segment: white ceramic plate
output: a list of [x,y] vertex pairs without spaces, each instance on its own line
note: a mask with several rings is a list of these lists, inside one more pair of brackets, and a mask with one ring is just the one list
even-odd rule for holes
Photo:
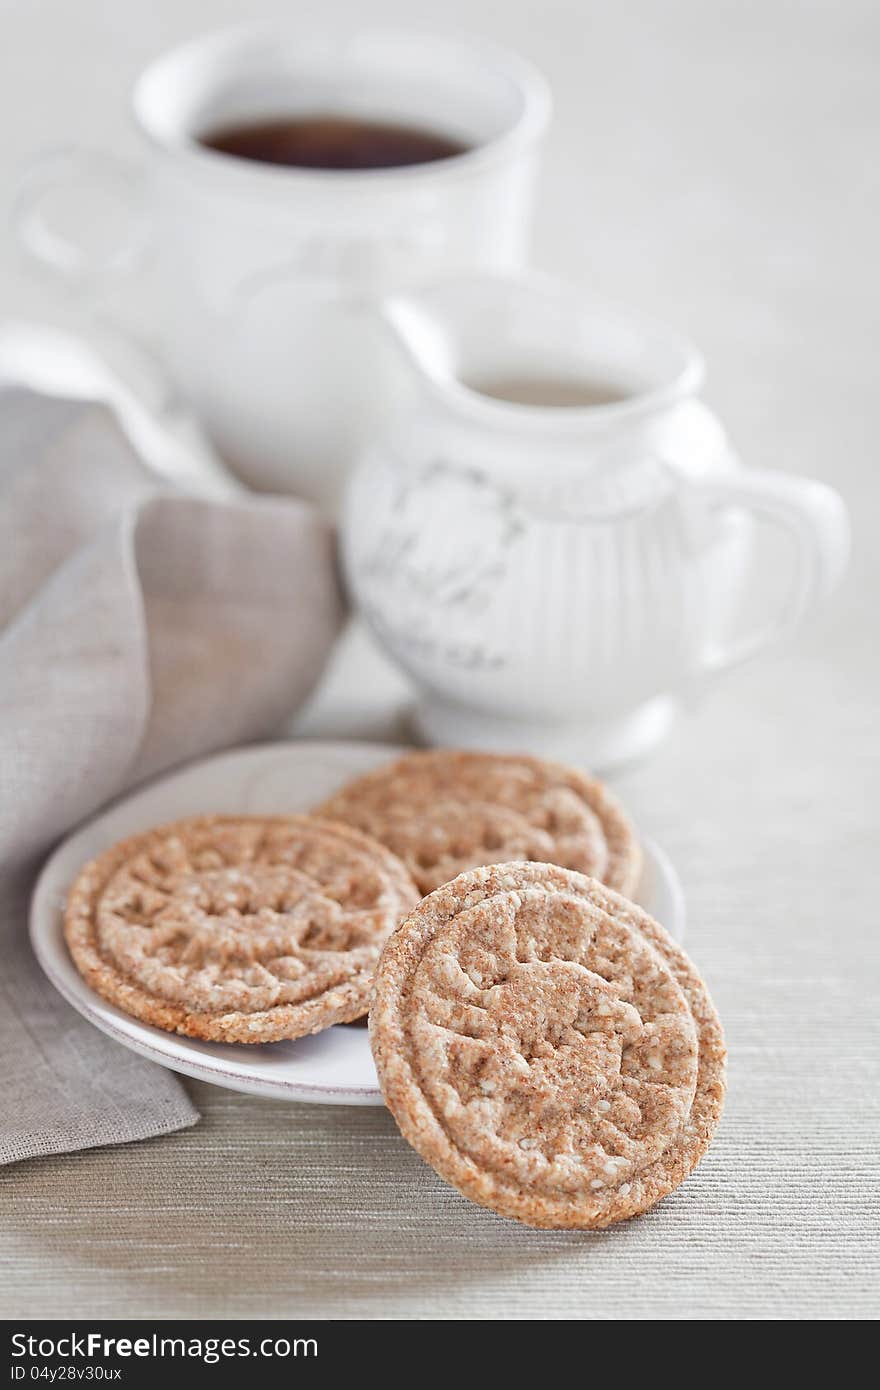
[[[166,1033],[129,1016],[93,992],[74,969],[62,937],[62,909],[67,888],[81,865],[119,839],[182,816],[204,813],[269,815],[302,812],[331,794],[346,781],[405,750],[376,744],[303,742],[261,745],[230,752],[192,765],[145,788],[118,803],[63,842],[48,861],[37,884],[31,908],[31,938],[40,966],[61,994],[96,1027],[138,1053],[176,1071],[240,1091],[288,1100],[330,1104],[382,1105],[365,1026],[334,1026],[313,1037],[261,1046],[238,1046],[196,1041]],[[644,840],[645,867],[636,899],[680,941],[684,931],[684,905],[679,880],[667,857],[649,840]]]

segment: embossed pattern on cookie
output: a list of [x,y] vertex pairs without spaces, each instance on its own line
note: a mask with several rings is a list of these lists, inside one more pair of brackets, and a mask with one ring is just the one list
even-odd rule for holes
[[371,1044],[384,1097],[405,1137],[439,1174],[474,1201],[536,1227],[601,1228],[644,1211],[678,1186],[698,1162],[714,1134],[723,1103],[725,1052],[720,1023],[705,986],[688,958],[647,914],[598,882],[554,866],[518,863],[473,869],[423,899],[390,939],[380,962],[370,1019]]
[[67,897],[64,934],[77,969],[95,990],[128,1013],[169,1031],[214,1041],[258,1043],[294,1038],[361,1016],[368,1007],[375,966],[384,941],[419,895],[401,863],[383,846],[347,826],[298,816],[270,818],[197,817],[152,830],[117,844],[82,868]]
[[352,781],[316,810],[316,814],[353,825],[384,843],[400,857],[424,894],[471,867],[520,859],[554,863],[589,875],[628,895],[635,891],[641,867],[641,852],[635,832],[620,805],[602,783],[562,764],[532,757],[446,750],[412,753]]

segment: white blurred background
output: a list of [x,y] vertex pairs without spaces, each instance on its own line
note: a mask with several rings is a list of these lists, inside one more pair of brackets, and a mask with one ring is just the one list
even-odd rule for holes
[[[865,427],[875,414],[880,306],[876,261],[880,235],[880,59],[880,12],[872,0],[668,0],[662,5],[646,0],[443,0],[407,0],[366,6],[350,0],[325,0],[321,14],[464,28],[496,37],[534,59],[552,83],[556,105],[538,203],[533,257],[538,264],[677,323],[701,345],[710,363],[708,397],[719,409],[747,462],[815,474],[848,491],[852,480],[874,492],[874,451]],[[181,38],[245,19],[280,17],[307,24],[313,7],[223,0],[2,0],[0,183],[7,201],[33,150],[68,140],[133,152],[138,142],[127,116],[127,89],[144,63]],[[0,262],[0,301],[11,312],[53,303],[5,233]]]
[[[366,6],[350,0],[326,0],[321,15],[475,30],[519,49],[542,68],[554,89],[555,109],[538,197],[533,260],[540,266],[677,324],[700,345],[710,365],[706,398],[717,408],[746,463],[817,476],[837,486],[853,506],[856,541],[851,579],[826,619],[810,629],[811,642],[839,643],[844,613],[854,617],[875,577],[872,542],[880,490],[872,425],[877,421],[880,211],[880,11],[871,0],[669,0],[661,6],[648,0],[505,0],[409,0]],[[0,182],[7,204],[34,150],[72,141],[133,154],[139,145],[127,111],[127,90],[143,64],[183,38],[245,19],[281,18],[308,25],[311,10],[277,0],[126,0],[2,0]],[[0,245],[0,300],[7,312],[57,312],[57,286],[47,287],[16,250],[7,219]],[[846,640],[854,658],[858,643],[852,630]]]

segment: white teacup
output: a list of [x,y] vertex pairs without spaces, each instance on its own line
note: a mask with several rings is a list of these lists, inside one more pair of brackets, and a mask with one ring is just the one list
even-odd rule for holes
[[[356,306],[447,272],[504,270],[523,262],[538,146],[550,113],[545,81],[520,58],[484,41],[382,30],[303,33],[270,27],[246,27],[189,42],[149,65],[132,90],[133,113],[148,150],[143,168],[135,171],[107,156],[75,151],[54,154],[31,170],[18,207],[19,234],[30,252],[69,278],[88,281],[88,302],[115,302],[115,320],[127,318],[122,303],[137,302],[132,329],[157,342],[177,382],[198,408],[217,444],[245,480],[257,488],[296,492],[332,507],[357,446],[371,433],[393,390],[375,319]],[[253,119],[328,112],[410,124],[456,137],[468,148],[461,155],[409,167],[345,172],[289,168],[231,158],[199,144],[199,136],[219,127]],[[57,214],[67,192],[97,184],[103,201],[98,244],[62,233]],[[106,235],[108,205],[115,200],[120,236]]]

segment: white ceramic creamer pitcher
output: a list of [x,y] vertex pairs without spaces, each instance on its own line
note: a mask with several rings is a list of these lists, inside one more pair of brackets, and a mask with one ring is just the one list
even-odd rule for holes
[[[578,756],[600,768],[639,755],[664,734],[682,693],[699,677],[722,669],[773,641],[797,623],[835,585],[848,554],[848,522],[840,496],[819,482],[740,467],[715,416],[696,398],[704,376],[701,359],[689,344],[668,328],[584,300],[574,289],[544,278],[461,278],[386,305],[383,317],[411,365],[414,401],[362,458],[349,487],[343,522],[344,561],[354,598],[381,645],[410,675],[419,689],[418,724],[423,737],[438,744],[527,749]],[[777,548],[789,574],[766,582],[755,562],[755,522],[767,522],[787,543]],[[522,405],[523,394],[554,400],[572,383],[593,387],[603,405]],[[757,587],[761,619],[753,626],[742,615]]]

